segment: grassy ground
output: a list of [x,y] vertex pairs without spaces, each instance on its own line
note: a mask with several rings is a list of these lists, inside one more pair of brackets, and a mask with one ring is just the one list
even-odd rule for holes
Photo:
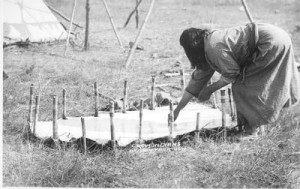
[[[85,116],[93,114],[93,82],[98,81],[100,92],[114,98],[121,98],[125,75],[121,74],[121,68],[124,64],[129,50],[128,43],[134,40],[137,33],[133,19],[126,29],[121,28],[133,6],[133,1],[121,1],[113,0],[108,3],[120,36],[125,48],[119,48],[103,6],[101,2],[91,1],[91,21],[90,50],[86,52],[82,51],[82,41],[76,40],[77,44],[69,48],[68,57],[63,57],[64,45],[60,43],[52,45],[33,45],[26,48],[4,48],[4,70],[10,77],[3,82],[3,186],[15,186],[120,187],[283,187],[290,187],[296,182],[292,178],[295,174],[294,170],[299,169],[299,157],[293,152],[299,152],[300,140],[299,131],[300,106],[285,112],[267,136],[252,142],[229,143],[203,142],[185,145],[182,151],[165,152],[133,153],[126,150],[119,151],[114,155],[107,153],[92,155],[84,155],[72,149],[58,151],[44,147],[41,143],[25,141],[21,132],[26,124],[29,96],[29,87],[32,82],[35,86],[35,95],[39,94],[41,98],[40,107],[40,120],[52,120],[52,95],[57,94],[61,103],[62,88],[68,89],[68,116]],[[157,2],[140,44],[145,50],[136,52],[126,77],[129,83],[129,101],[133,103],[141,98],[148,98],[152,74],[157,74],[157,83],[173,83],[180,86],[180,78],[164,78],[161,73],[167,71],[177,71],[181,68],[185,68],[187,72],[191,72],[188,61],[179,45],[179,37],[182,31],[189,27],[213,27],[220,28],[238,25],[248,22],[244,12],[240,11],[240,1],[229,0],[225,1],[194,1],[165,0]],[[294,44],[296,57],[300,57],[300,22],[299,15],[300,7],[298,1],[281,1],[248,1],[249,7],[255,20],[276,24],[290,33]],[[57,1],[46,1],[67,15],[70,15],[72,1]],[[74,20],[84,25],[84,2],[80,0]],[[144,1],[140,11],[142,21],[144,19],[149,1]],[[170,88],[164,89],[176,97],[180,97],[180,92]],[[182,61],[183,65],[178,66],[176,60]],[[108,101],[101,101],[102,108]]]

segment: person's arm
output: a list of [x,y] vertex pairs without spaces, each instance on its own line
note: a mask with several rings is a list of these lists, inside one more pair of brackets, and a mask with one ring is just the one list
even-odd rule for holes
[[226,81],[222,79],[221,79],[216,82],[206,87],[200,92],[198,96],[198,100],[203,101],[205,101],[209,99],[212,93],[216,91],[229,84],[231,82]]
[[174,114],[174,121],[176,120],[179,114],[179,113],[187,104],[193,97],[194,96],[190,93],[186,91],[185,90],[180,101],[176,108],[175,107]]
[[194,73],[193,71],[192,76],[187,86],[177,107],[175,108],[174,113],[174,121],[176,120],[179,114],[179,113],[187,104],[193,97],[197,97],[199,93],[203,88],[203,87],[207,85],[207,83],[212,76],[214,72],[214,70],[209,70],[205,71],[201,70],[194,70]]

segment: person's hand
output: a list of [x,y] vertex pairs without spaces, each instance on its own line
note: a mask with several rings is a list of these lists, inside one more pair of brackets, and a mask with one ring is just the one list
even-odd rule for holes
[[211,92],[208,87],[205,88],[200,91],[200,92],[198,96],[198,100],[202,102],[205,101],[209,100],[210,97],[212,93]]

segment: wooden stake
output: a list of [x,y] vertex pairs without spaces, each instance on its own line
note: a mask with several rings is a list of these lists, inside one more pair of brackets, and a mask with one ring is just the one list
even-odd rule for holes
[[99,117],[99,109],[98,111],[99,102],[98,87],[97,82],[94,83],[94,88],[95,102],[95,117]]
[[123,111],[121,112],[126,113],[126,109],[127,99],[127,80],[125,80],[124,83],[124,89],[123,104]]
[[221,90],[221,96],[222,112],[222,127],[224,130],[224,138],[225,140],[227,136],[226,127],[226,120],[225,105],[225,90]]
[[57,117],[57,106],[58,108],[57,101],[57,97],[55,94],[53,97],[53,139],[56,140],[58,139],[58,132]]
[[182,92],[186,91],[185,90],[185,76],[184,69],[181,69],[180,72],[181,78],[181,82]]
[[84,50],[87,51],[89,46],[88,40],[89,34],[89,10],[90,12],[89,0],[86,0],[86,20],[85,35]]
[[169,113],[170,117],[169,116],[170,120],[170,129],[169,127],[170,131],[170,138],[173,139],[174,124],[174,119],[173,104],[171,100],[170,100],[169,104],[170,110],[170,115]]
[[233,103],[231,94],[231,90],[232,89],[228,88],[228,94],[230,109],[232,121],[236,120],[235,119],[235,113],[233,107]]
[[142,138],[142,130],[143,116],[143,111],[144,101],[142,100],[140,100],[140,107],[139,122],[139,139],[141,142]]
[[[216,98],[215,93],[212,93],[211,97],[211,101],[213,105],[213,108],[217,108]],[[212,84],[212,80],[210,80],[209,83],[210,86]]]
[[248,18],[252,24],[254,22],[253,18],[249,10],[247,5],[246,0],[241,0],[243,6]]
[[114,115],[114,103],[112,100],[110,103],[110,116],[111,132],[111,140],[112,148],[115,149],[115,136],[114,121],[113,119]]
[[136,4],[135,8],[133,10],[129,15],[124,25],[122,26],[125,28],[129,22],[131,18],[131,16],[135,13],[139,6],[142,1],[143,0],[139,0],[138,4]]
[[63,113],[62,117],[65,121],[67,119],[66,112],[66,89],[63,89],[63,103],[62,101],[63,105]]
[[141,37],[141,33],[142,34],[144,29],[145,29],[146,24],[150,16],[153,6],[155,2],[155,0],[152,0],[145,19],[144,22],[141,27],[137,36],[134,43],[129,52],[129,53],[128,57],[126,61],[125,68],[127,69],[131,62],[132,56],[133,58],[133,53],[135,52],[137,45]]
[[198,141],[199,139],[199,133],[200,129],[199,131],[200,123],[200,112],[197,112],[196,117],[196,127],[195,136],[195,140]]
[[[135,12],[136,14],[135,13],[136,22],[136,29],[138,29],[139,23],[139,8],[138,5]],[[140,4],[138,3],[142,1],[143,0],[136,0],[136,5]]]
[[73,8],[72,10],[71,21],[70,23],[68,32],[67,39],[65,47],[64,57],[65,55],[66,57],[68,45],[69,44],[69,40],[71,32],[73,22],[75,10],[77,2],[77,0],[74,0]]
[[85,155],[87,151],[86,140],[86,132],[85,121],[83,117],[81,117],[82,132],[83,143],[84,153]]
[[199,126],[200,128],[200,112],[197,112],[196,117],[196,131],[200,131]]
[[155,110],[155,76],[152,76],[152,80],[151,95],[151,110]]
[[122,43],[120,39],[115,26],[109,10],[107,4],[105,0],[103,0],[103,3],[104,5],[109,18],[115,34],[119,43],[120,46],[123,47]]
[[32,83],[30,86],[30,91],[29,106],[29,110],[28,121],[29,125],[28,126],[27,131],[30,131],[30,128],[32,124],[32,111],[33,97],[33,92],[34,86]]
[[33,128],[33,133],[35,136],[37,124],[39,112],[39,105],[40,97],[38,96],[36,96],[35,111],[34,121]]

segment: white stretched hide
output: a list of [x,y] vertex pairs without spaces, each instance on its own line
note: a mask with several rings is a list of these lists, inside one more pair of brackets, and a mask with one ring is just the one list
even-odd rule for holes
[[[198,104],[188,104],[181,112],[175,123],[174,130],[174,136],[184,134],[195,130],[196,126],[196,116],[197,112],[200,112],[200,128],[211,128],[220,127],[222,124],[222,115],[220,110],[216,109],[212,109],[206,106]],[[168,136],[170,134],[168,126],[168,121],[169,107],[160,107],[153,111],[144,109],[143,114],[142,139],[147,140]],[[139,111],[129,111],[126,113],[115,113],[114,119],[115,131],[115,139],[118,140],[119,145],[124,146],[133,141],[138,139],[139,127]],[[111,135],[110,132],[110,118],[108,113],[99,114],[99,117],[85,117],[86,137],[100,143],[105,143],[110,140]],[[76,139],[82,137],[81,117],[73,117],[66,120],[58,119],[58,136],[60,140],[68,141],[72,138]],[[52,137],[53,129],[51,120],[47,122],[38,122],[36,129],[36,136],[42,138],[47,138]],[[226,117],[226,126],[232,127],[231,119],[227,114]]]
[[4,42],[8,44],[9,43],[20,41],[26,41],[27,39],[32,42],[45,42],[64,39],[66,38],[67,34],[62,26],[55,17],[42,0],[4,0],[3,5],[3,32]]

